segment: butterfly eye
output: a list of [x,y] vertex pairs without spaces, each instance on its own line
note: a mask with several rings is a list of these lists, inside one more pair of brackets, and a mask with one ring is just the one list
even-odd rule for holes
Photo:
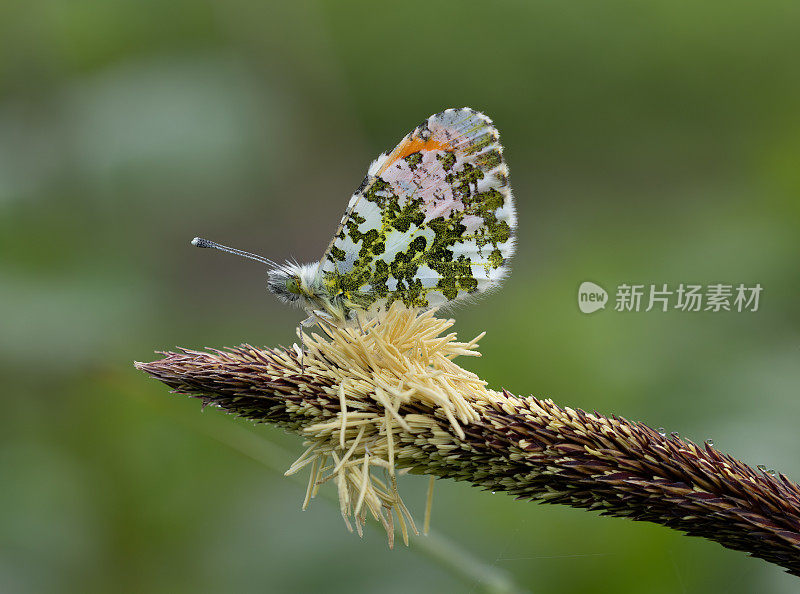
[[286,290],[291,293],[296,294],[301,294],[299,279],[296,277],[291,277],[286,280]]

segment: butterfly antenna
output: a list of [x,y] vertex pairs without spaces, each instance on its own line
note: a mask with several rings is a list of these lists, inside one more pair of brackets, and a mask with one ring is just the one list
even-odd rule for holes
[[192,245],[201,248],[211,248],[250,259],[262,263],[271,267],[277,267],[277,264],[273,261],[264,257],[248,252],[228,247],[206,239],[198,237],[195,237],[191,242]]

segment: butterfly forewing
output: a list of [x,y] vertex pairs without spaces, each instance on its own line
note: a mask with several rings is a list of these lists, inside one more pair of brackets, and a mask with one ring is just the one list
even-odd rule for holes
[[394,150],[383,154],[373,162],[362,185],[353,195],[334,239],[320,262],[317,273],[330,296],[339,295],[353,308],[372,310],[401,299],[407,306],[428,307],[439,306],[495,287],[507,272],[507,261],[514,252],[516,216],[498,133],[488,118],[470,108],[448,110],[432,116],[406,136]]

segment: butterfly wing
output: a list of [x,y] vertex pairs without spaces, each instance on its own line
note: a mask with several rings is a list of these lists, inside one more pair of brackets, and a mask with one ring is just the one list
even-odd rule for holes
[[399,299],[409,306],[434,307],[494,288],[508,272],[507,262],[514,252],[516,215],[498,133],[487,116],[468,108],[446,110],[429,118],[405,137],[395,149],[382,155],[371,164],[367,176],[352,197],[335,237],[319,264],[318,274],[329,295],[342,295],[352,308],[375,309]]

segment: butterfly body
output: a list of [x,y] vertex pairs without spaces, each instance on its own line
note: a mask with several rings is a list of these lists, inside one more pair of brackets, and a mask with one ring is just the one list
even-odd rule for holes
[[346,322],[353,318],[352,314],[355,310],[354,304],[350,304],[343,293],[337,292],[325,284],[317,274],[319,263],[301,265],[287,262],[272,269],[268,275],[268,289],[282,301],[300,306],[312,316],[310,320],[317,318],[323,318],[338,322]]
[[[399,299],[408,307],[431,308],[446,306],[498,287],[509,271],[507,263],[515,248],[516,213],[498,133],[487,116],[468,108],[446,110],[431,116],[406,136],[391,152],[383,153],[370,166],[366,177],[351,198],[333,240],[319,262],[304,265],[271,263],[267,288],[281,300],[303,307],[314,319],[319,317],[346,324],[362,315],[373,316]],[[221,247],[200,238],[200,247]]]

